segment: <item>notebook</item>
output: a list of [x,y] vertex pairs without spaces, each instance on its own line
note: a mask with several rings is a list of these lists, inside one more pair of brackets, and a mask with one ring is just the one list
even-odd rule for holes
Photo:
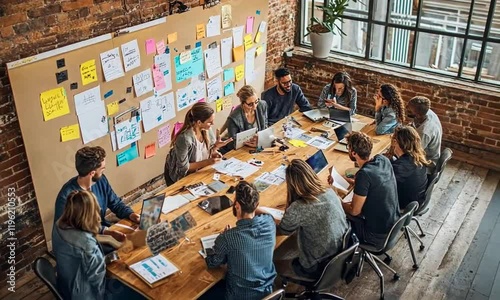
[[328,166],[328,162],[322,150],[318,150],[315,154],[309,157],[306,161],[307,165],[308,163],[317,175],[319,173]]
[[160,219],[161,214],[163,205],[165,199],[164,195],[160,195],[151,198],[145,199],[143,201],[139,228],[142,230],[147,230],[151,226],[157,224]]

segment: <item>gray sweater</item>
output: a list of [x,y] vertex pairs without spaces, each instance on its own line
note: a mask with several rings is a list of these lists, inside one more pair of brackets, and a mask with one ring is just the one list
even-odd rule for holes
[[[168,176],[174,183],[188,174],[189,164],[196,161],[197,152],[196,143],[196,139],[194,131],[190,129],[178,135],[174,145],[171,148],[166,158],[164,173],[165,177]],[[216,143],[215,136],[212,130],[208,130],[209,150]]]
[[335,192],[329,187],[326,192],[318,196],[319,201],[311,203],[307,203],[301,200],[296,200],[287,208],[279,226],[280,232],[289,235],[297,230],[297,234],[299,253],[299,261],[303,268],[311,268],[340,251],[342,246],[342,238],[348,227],[345,214],[341,206],[340,200]]
[[[227,145],[227,151],[234,149],[236,141],[236,134],[255,127],[253,124],[248,123],[243,111],[242,104],[235,109],[228,117],[227,122],[228,133],[235,141]],[[267,128],[267,103],[264,101],[260,101],[257,107],[256,112],[256,126],[259,131],[263,130]]]

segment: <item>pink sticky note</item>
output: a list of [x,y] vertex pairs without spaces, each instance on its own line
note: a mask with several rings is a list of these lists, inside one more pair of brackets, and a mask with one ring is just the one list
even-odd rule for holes
[[150,39],[146,40],[146,54],[150,54],[155,53],[156,47],[155,40],[153,39]]
[[159,67],[155,64],[154,64],[152,69],[153,71],[153,77],[155,89],[158,91],[160,91],[166,88],[166,85],[165,81],[164,76]]
[[203,98],[198,101],[199,102],[206,102],[205,98]]
[[174,124],[173,137],[176,136],[181,129],[183,125],[183,123],[179,122],[177,122]]
[[162,127],[158,129],[158,147],[160,148],[168,144],[171,140],[171,136],[170,131],[171,133],[171,127],[168,123]]
[[163,38],[162,40],[156,43],[156,47],[157,51],[158,54],[162,54],[165,53],[165,48],[166,50],[165,45]]
[[247,16],[246,27],[246,33],[249,34],[253,33],[253,29],[254,21],[255,18],[251,16],[249,16],[248,18]]

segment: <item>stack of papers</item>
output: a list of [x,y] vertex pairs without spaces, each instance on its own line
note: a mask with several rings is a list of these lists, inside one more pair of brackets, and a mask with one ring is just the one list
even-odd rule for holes
[[189,203],[190,201],[182,195],[176,195],[174,196],[166,196],[164,202],[163,201],[162,213],[166,214]]
[[287,166],[283,165],[280,165],[279,167],[274,170],[270,173],[264,173],[257,177],[254,183],[258,191],[261,192],[267,189],[269,186],[274,185],[279,185],[285,181],[286,175],[286,170]]
[[338,172],[335,168],[336,167],[332,166],[331,171],[331,176],[333,179],[333,183],[332,185],[337,188],[342,190],[347,193],[349,188],[349,184]]
[[260,207],[262,210],[270,214],[275,219],[281,221],[281,218],[282,220],[284,214],[284,210],[277,209],[263,206],[264,207]]
[[163,256],[161,254],[145,259],[129,266],[131,270],[147,283],[150,285],[175,273],[179,271],[179,269]]
[[213,165],[213,167],[217,172],[229,175],[230,176],[239,176],[245,178],[249,176],[259,170],[258,167],[242,161],[235,158],[229,158],[231,159],[221,161]]

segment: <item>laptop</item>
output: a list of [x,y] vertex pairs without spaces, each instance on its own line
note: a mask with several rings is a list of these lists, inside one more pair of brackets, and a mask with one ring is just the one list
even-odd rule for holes
[[331,108],[329,111],[329,119],[334,121],[341,122],[351,122],[351,118],[350,111],[346,110],[342,110]]
[[315,154],[309,157],[306,161],[307,165],[308,163],[317,175],[318,174],[328,166],[328,162],[322,150],[318,150]]
[[347,144],[347,139],[344,137],[348,134],[352,132],[352,123],[348,122],[343,125],[335,128],[334,129],[338,142],[345,145]]
[[314,109],[312,110],[311,110],[303,112],[304,117],[305,116],[312,121],[315,122],[323,121],[324,119],[328,119],[329,117],[329,110],[327,109]]
[[266,129],[258,132],[258,145],[256,146],[263,148],[267,148],[272,147],[273,142],[276,138],[274,134],[274,127],[270,127]]
[[251,140],[255,134],[256,134],[258,129],[255,127],[242,132],[237,133],[236,138],[236,142],[235,149],[239,149],[243,146],[245,142]]
[[165,198],[164,194],[143,200],[139,229],[146,230],[153,225],[157,224],[160,220],[161,212]]

